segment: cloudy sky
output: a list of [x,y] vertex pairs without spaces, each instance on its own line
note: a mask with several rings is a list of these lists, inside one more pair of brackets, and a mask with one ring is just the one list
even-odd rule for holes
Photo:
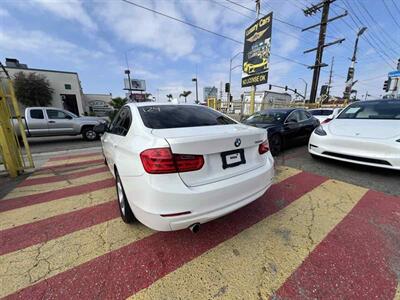
[[[6,56],[16,58],[30,67],[78,72],[85,93],[111,93],[115,96],[123,95],[123,73],[127,66],[126,55],[134,78],[145,79],[149,91],[161,101],[165,101],[165,95],[171,93],[176,97],[184,90],[192,90],[189,102],[194,100],[194,86],[191,79],[197,73],[201,98],[203,86],[213,85],[219,88],[220,84],[228,81],[229,58],[242,50],[242,45],[155,14],[119,0],[100,1],[94,0],[1,0],[0,13],[0,58],[3,63]],[[383,93],[382,86],[388,72],[395,69],[397,60],[400,56],[400,2],[396,0],[337,0],[331,7],[330,16],[341,14],[347,9],[350,15],[329,25],[327,43],[341,37],[346,38],[345,42],[325,49],[324,62],[330,65],[331,57],[335,57],[332,93],[341,96],[357,29],[363,24],[369,28],[359,43],[359,60],[356,73],[358,96],[365,95],[367,91],[373,97],[378,97]],[[299,29],[318,22],[319,14],[306,18],[301,10],[314,1],[308,0],[260,0],[263,14],[273,11],[274,15],[269,83],[280,85],[286,85],[304,91],[302,78],[310,84],[313,73],[304,65],[313,65],[315,53],[303,54],[304,50],[316,47],[317,31],[303,32]],[[254,9],[254,0],[233,0],[242,6],[223,0],[130,0],[133,2],[200,26],[239,41],[243,40],[243,30],[254,21],[255,13],[240,6]],[[240,67],[233,71],[232,88],[235,98],[245,90],[240,88]],[[329,66],[321,72],[320,85],[328,81]],[[241,64],[240,54],[234,61],[233,66]],[[267,86],[259,86],[260,91]]]

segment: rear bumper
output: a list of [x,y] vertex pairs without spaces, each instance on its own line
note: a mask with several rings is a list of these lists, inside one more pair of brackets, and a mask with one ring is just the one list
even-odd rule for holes
[[382,168],[394,169],[395,170],[400,170],[400,142],[398,146],[396,144],[392,146],[377,142],[376,140],[363,139],[362,142],[356,143],[350,138],[348,143],[346,138],[339,138],[328,136],[319,136],[313,133],[310,138],[308,146],[308,150],[310,154],[346,162]]
[[[144,175],[137,177],[129,177],[121,178],[130,205],[137,219],[145,225],[153,229],[161,231],[166,231],[177,230],[186,228],[195,223],[205,223],[234,211],[252,202],[264,194],[267,189],[271,186],[274,173],[274,166],[273,159],[268,153],[265,165],[257,169],[244,174],[216,182],[195,187],[187,187],[182,181],[177,174],[168,174],[169,180],[164,178],[156,182],[152,182],[154,177]],[[190,214],[172,217],[162,217],[161,215],[185,212],[190,211]]]

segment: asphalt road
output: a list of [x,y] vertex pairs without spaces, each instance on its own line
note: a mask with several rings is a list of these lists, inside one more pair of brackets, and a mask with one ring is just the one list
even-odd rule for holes
[[27,138],[31,149],[32,154],[51,152],[63,151],[68,150],[82,149],[94,147],[100,147],[102,143],[98,140],[92,142],[83,140],[81,136],[65,136],[49,137],[45,137]]
[[371,167],[322,158],[316,159],[312,158],[309,154],[306,146],[298,146],[286,150],[274,159],[278,165],[284,165],[327,177],[335,179],[374,190],[394,195],[400,195],[400,171]]

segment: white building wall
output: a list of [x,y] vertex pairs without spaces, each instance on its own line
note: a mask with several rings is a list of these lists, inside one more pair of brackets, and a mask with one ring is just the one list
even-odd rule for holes
[[[36,69],[25,69],[9,67],[6,67],[7,70],[12,78],[13,78],[15,74],[22,71],[26,74],[33,73],[44,75],[50,83],[51,88],[53,88],[52,101],[51,106],[59,108],[64,108],[61,94],[75,95],[79,112],[79,115],[83,115],[85,110],[84,111],[82,96],[82,91],[79,78],[77,73],[69,72],[56,71]],[[71,87],[71,89],[66,89],[64,84],[69,84]]]

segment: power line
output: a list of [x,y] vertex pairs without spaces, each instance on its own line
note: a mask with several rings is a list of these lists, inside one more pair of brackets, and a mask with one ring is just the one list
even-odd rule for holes
[[397,5],[394,0],[392,0],[392,2],[394,6],[400,15],[400,9]]
[[[121,1],[137,7],[154,13],[173,20],[192,27],[209,33],[234,42],[239,44],[243,44],[244,43],[235,39],[216,32],[210,30],[202,27],[183,20],[177,18],[158,11],[144,6],[128,0],[119,0]],[[276,54],[272,54],[270,55],[275,56],[286,60],[303,66],[307,67],[309,66],[305,64],[290,58]]]
[[[379,41],[382,45],[393,42],[395,42],[395,39],[394,39],[389,36],[389,39],[385,30],[382,30],[380,35],[375,24],[380,27],[381,26],[369,12],[368,10],[362,2],[363,1],[354,1],[355,4],[359,4],[361,8],[360,10],[360,14],[364,19],[367,24],[369,29],[372,30],[377,30],[377,34],[373,36],[375,37],[375,39]],[[363,9],[370,18],[374,24],[371,24],[366,17],[362,14],[361,9]],[[387,50],[392,50],[392,51],[396,56],[397,54],[394,50],[390,49],[389,49]],[[386,39],[386,43],[380,38],[383,37]],[[395,43],[399,46],[400,46],[400,44]]]
[[[249,19],[254,20],[254,17],[250,16],[232,8],[221,3],[215,0],[207,0],[226,9],[236,13],[245,17]],[[297,36],[282,29],[277,27],[273,27],[273,30],[276,30],[281,32],[298,40],[301,41],[311,44],[313,43],[312,41],[308,39],[304,39],[299,36]]]
[[[368,37],[368,32],[364,35],[361,37],[364,38],[367,42],[378,54],[389,67],[392,68],[391,62],[392,58],[388,55],[387,55],[385,51],[380,48],[379,43],[377,46],[373,44],[371,40]],[[357,19],[359,23],[363,26],[363,23],[359,17],[354,12],[352,8],[348,3],[347,0],[343,0],[344,4],[351,13],[349,15],[354,24],[355,24],[356,28],[359,26],[353,16],[354,15]],[[356,31],[358,29],[354,29],[351,25],[346,22],[345,22],[351,29]],[[388,56],[389,60],[386,58]]]
[[396,19],[391,12],[385,1],[382,1],[387,11],[393,20],[396,25],[400,28],[400,24],[398,23]]
[[121,1],[129,4],[143,9],[154,13],[173,20],[203,31],[207,32],[214,35],[227,39],[236,43],[243,44],[242,42],[230,37],[210,30],[183,20],[177,18],[166,14],[144,6],[128,0],[121,0]]

